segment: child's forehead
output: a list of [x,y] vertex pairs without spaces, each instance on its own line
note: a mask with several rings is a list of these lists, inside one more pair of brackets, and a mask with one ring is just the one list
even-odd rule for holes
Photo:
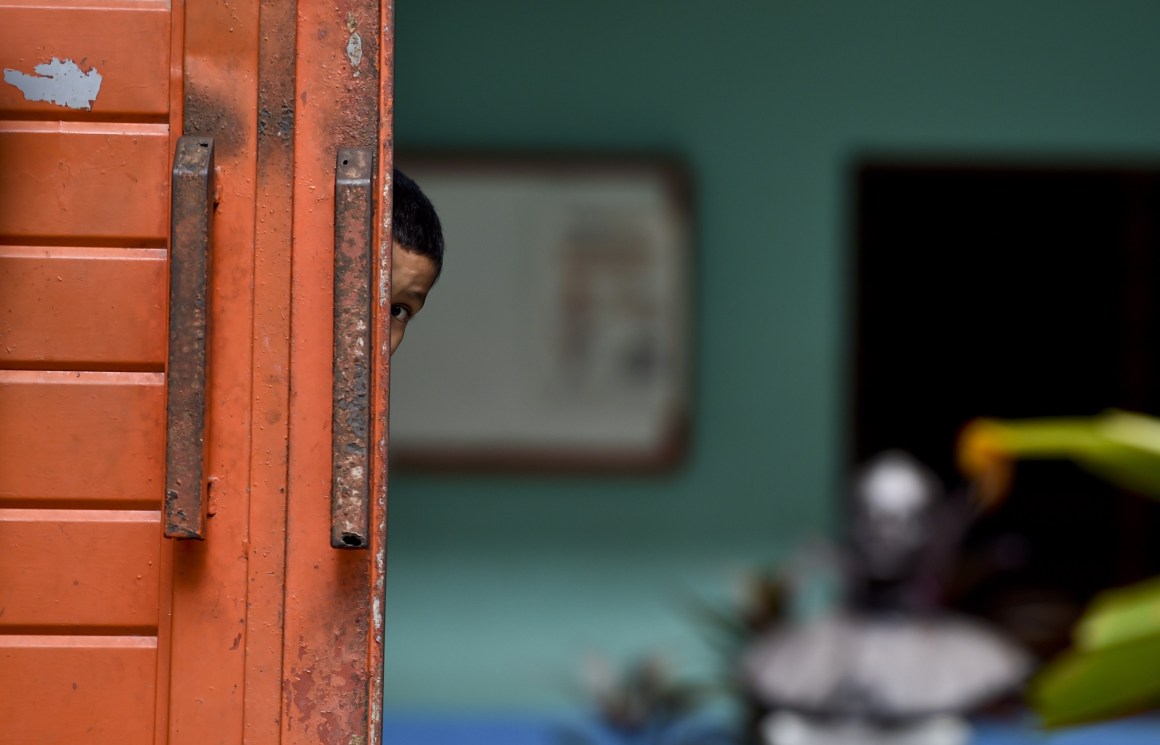
[[392,283],[398,292],[412,291],[424,296],[434,283],[438,275],[438,266],[432,258],[395,241],[393,248],[392,265]]
[[393,263],[396,263],[416,269],[424,268],[429,270],[434,273],[438,273],[438,266],[435,261],[431,257],[400,244],[396,244],[392,258]]

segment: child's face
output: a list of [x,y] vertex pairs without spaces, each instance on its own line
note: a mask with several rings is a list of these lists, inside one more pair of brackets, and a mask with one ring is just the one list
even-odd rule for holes
[[430,258],[406,248],[397,242],[393,242],[392,256],[391,327],[391,354],[393,355],[402,342],[407,324],[419,311],[423,306],[427,295],[437,277],[437,269],[435,264]]

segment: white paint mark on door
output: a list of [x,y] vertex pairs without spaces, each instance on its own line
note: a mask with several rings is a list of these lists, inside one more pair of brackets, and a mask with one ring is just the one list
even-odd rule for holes
[[84,73],[71,59],[61,60],[55,57],[49,62],[36,65],[32,75],[13,69],[4,69],[4,81],[20,90],[27,101],[43,101],[70,108],[89,110],[96,99],[102,82],[102,77],[95,67]]
[[356,77],[360,76],[358,68],[361,63],[363,55],[361,37],[357,32],[353,32],[348,40],[346,51],[348,58],[355,69],[353,75]]
[[347,22],[347,29],[350,35],[346,47],[346,54],[351,63],[353,68],[353,77],[360,77],[359,67],[363,57],[362,40],[357,30],[358,23],[357,19],[353,13],[348,13]]

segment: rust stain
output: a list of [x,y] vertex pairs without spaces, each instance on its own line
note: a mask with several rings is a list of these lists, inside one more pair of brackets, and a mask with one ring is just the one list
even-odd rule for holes
[[260,108],[257,125],[259,137],[273,136],[288,143],[292,141],[295,123],[295,113],[292,97],[288,103],[284,103],[275,113],[266,107]]
[[356,735],[366,727],[361,715],[365,711],[366,695],[366,678],[364,665],[357,659],[345,658],[344,662],[332,673],[328,682],[326,701],[320,715],[316,730],[320,741],[326,745],[348,745],[351,735]]
[[[367,688],[366,670],[358,655],[347,654],[348,650],[336,650],[335,657],[317,660],[303,668],[292,667],[290,676],[285,682],[288,692],[288,717],[302,727],[304,731],[313,731],[322,745],[347,745],[355,738],[361,738],[365,723]],[[300,658],[304,655],[300,647]]]
[[288,703],[291,709],[291,714],[298,713],[297,720],[306,721],[312,717],[316,706],[316,699],[314,693],[314,680],[313,671],[309,668],[298,670],[292,668],[290,678],[287,682],[291,695]]
[[237,156],[242,148],[244,134],[247,130],[244,118],[239,115],[225,102],[229,99],[217,95],[200,85],[194,79],[188,79],[185,84],[184,109],[183,113],[184,133],[188,135],[195,134],[212,137],[218,155],[230,158]]

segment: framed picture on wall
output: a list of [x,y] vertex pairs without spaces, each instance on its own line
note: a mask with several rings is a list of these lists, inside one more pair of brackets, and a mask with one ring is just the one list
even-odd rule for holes
[[435,205],[443,225],[446,253],[443,272],[425,307],[409,325],[406,345],[392,362],[391,461],[394,466],[520,470],[660,470],[677,465],[685,452],[690,409],[691,311],[691,216],[688,181],[682,168],[671,162],[647,158],[415,155],[397,154],[397,166],[416,180]]

